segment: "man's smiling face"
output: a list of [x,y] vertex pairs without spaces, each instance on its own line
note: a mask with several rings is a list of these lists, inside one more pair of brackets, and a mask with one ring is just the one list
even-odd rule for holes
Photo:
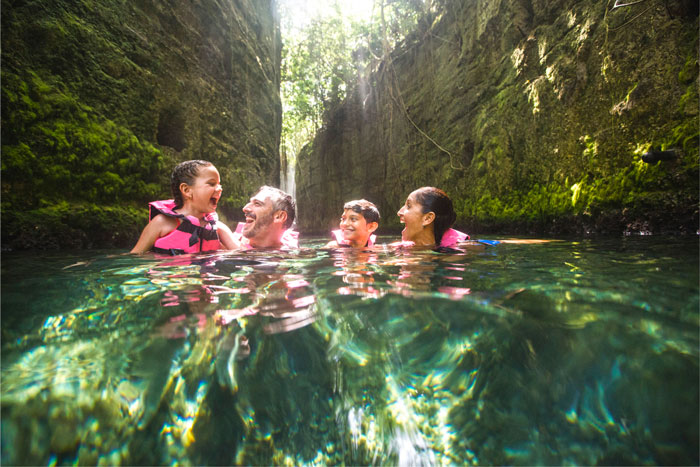
[[242,232],[245,237],[251,239],[259,236],[265,232],[269,228],[273,221],[274,209],[271,193],[266,190],[262,190],[250,198],[249,202],[243,209],[245,216],[245,225]]

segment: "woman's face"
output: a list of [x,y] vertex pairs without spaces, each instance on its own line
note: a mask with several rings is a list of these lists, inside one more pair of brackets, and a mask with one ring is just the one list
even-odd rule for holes
[[424,223],[427,215],[422,213],[423,207],[416,201],[415,191],[408,196],[404,205],[397,213],[401,223],[405,224],[405,227],[402,232],[402,240],[407,241],[415,241],[415,237],[423,230]]

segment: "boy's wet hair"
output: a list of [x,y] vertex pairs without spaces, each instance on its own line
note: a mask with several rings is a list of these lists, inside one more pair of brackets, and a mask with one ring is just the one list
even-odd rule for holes
[[416,202],[422,206],[422,213],[435,212],[434,228],[435,242],[439,245],[442,239],[443,234],[453,225],[456,220],[456,215],[452,201],[444,191],[434,187],[421,187],[415,191]]
[[367,222],[379,222],[380,216],[378,208],[371,202],[363,199],[346,202],[344,206],[344,210],[351,210],[362,215]]
[[202,167],[213,166],[211,162],[200,160],[189,160],[179,163],[173,170],[171,177],[171,189],[174,201],[176,206],[175,209],[179,209],[183,207],[184,203],[180,189],[180,184],[185,183],[188,185],[193,185]]
[[284,226],[287,229],[291,227],[295,219],[295,213],[296,207],[295,202],[291,195],[277,188],[269,186],[261,186],[256,193],[256,195],[262,191],[265,190],[272,192],[271,200],[273,205],[273,212],[279,211],[283,211],[287,213],[287,219]]

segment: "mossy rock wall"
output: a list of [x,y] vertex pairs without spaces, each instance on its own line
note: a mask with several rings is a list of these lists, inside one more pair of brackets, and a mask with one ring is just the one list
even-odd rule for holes
[[[20,1],[2,0],[2,248],[132,246],[147,221],[147,201],[170,197],[169,176],[174,164],[187,159],[211,160],[221,173],[224,192],[219,212],[232,221],[241,217],[240,210],[257,186],[279,182],[279,143],[282,117],[279,90],[281,39],[273,0],[228,2],[64,0]],[[97,223],[69,213],[90,212],[99,219],[103,210],[118,222]],[[88,235],[62,235],[68,231],[80,231]]]
[[[614,2],[513,0],[475,1],[447,0],[429,28],[415,32],[388,59],[374,65],[366,86],[358,86],[342,105],[329,113],[315,140],[299,156],[296,176],[300,228],[305,231],[323,232],[336,225],[345,200],[364,197],[378,204],[383,217],[379,230],[399,229],[396,212],[413,189],[427,185],[442,187],[455,201],[459,226],[477,232],[564,234],[642,232],[696,232],[698,225],[698,3],[684,0],[649,1],[613,9]],[[648,165],[640,157],[649,150],[675,150],[672,160]]]

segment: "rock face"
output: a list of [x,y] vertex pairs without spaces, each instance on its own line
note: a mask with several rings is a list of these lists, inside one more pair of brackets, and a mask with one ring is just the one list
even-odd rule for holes
[[[698,220],[698,4],[689,0],[646,1],[613,9],[613,2],[514,0],[476,1],[446,0],[429,28],[418,31],[369,74],[369,86],[358,85],[343,105],[331,112],[315,140],[299,155],[296,175],[300,230],[322,232],[335,225],[346,200],[363,197],[375,202],[383,215],[379,232],[399,228],[396,212],[413,189],[430,184],[444,189],[454,199],[459,226],[476,232],[563,233],[609,232],[696,232]],[[673,150],[677,157],[653,163],[643,162],[642,155],[649,151]]]
[[[146,222],[146,201],[170,196],[169,177],[175,163],[189,159],[210,159],[221,173],[224,193],[219,212],[234,218],[255,189],[262,184],[276,184],[279,180],[279,143],[281,126],[280,81],[281,39],[273,1],[203,2],[145,0],[133,2],[47,0],[43,1],[2,0],[2,217],[3,247],[52,247],[131,246]],[[85,217],[103,216],[101,220],[86,224]]]

